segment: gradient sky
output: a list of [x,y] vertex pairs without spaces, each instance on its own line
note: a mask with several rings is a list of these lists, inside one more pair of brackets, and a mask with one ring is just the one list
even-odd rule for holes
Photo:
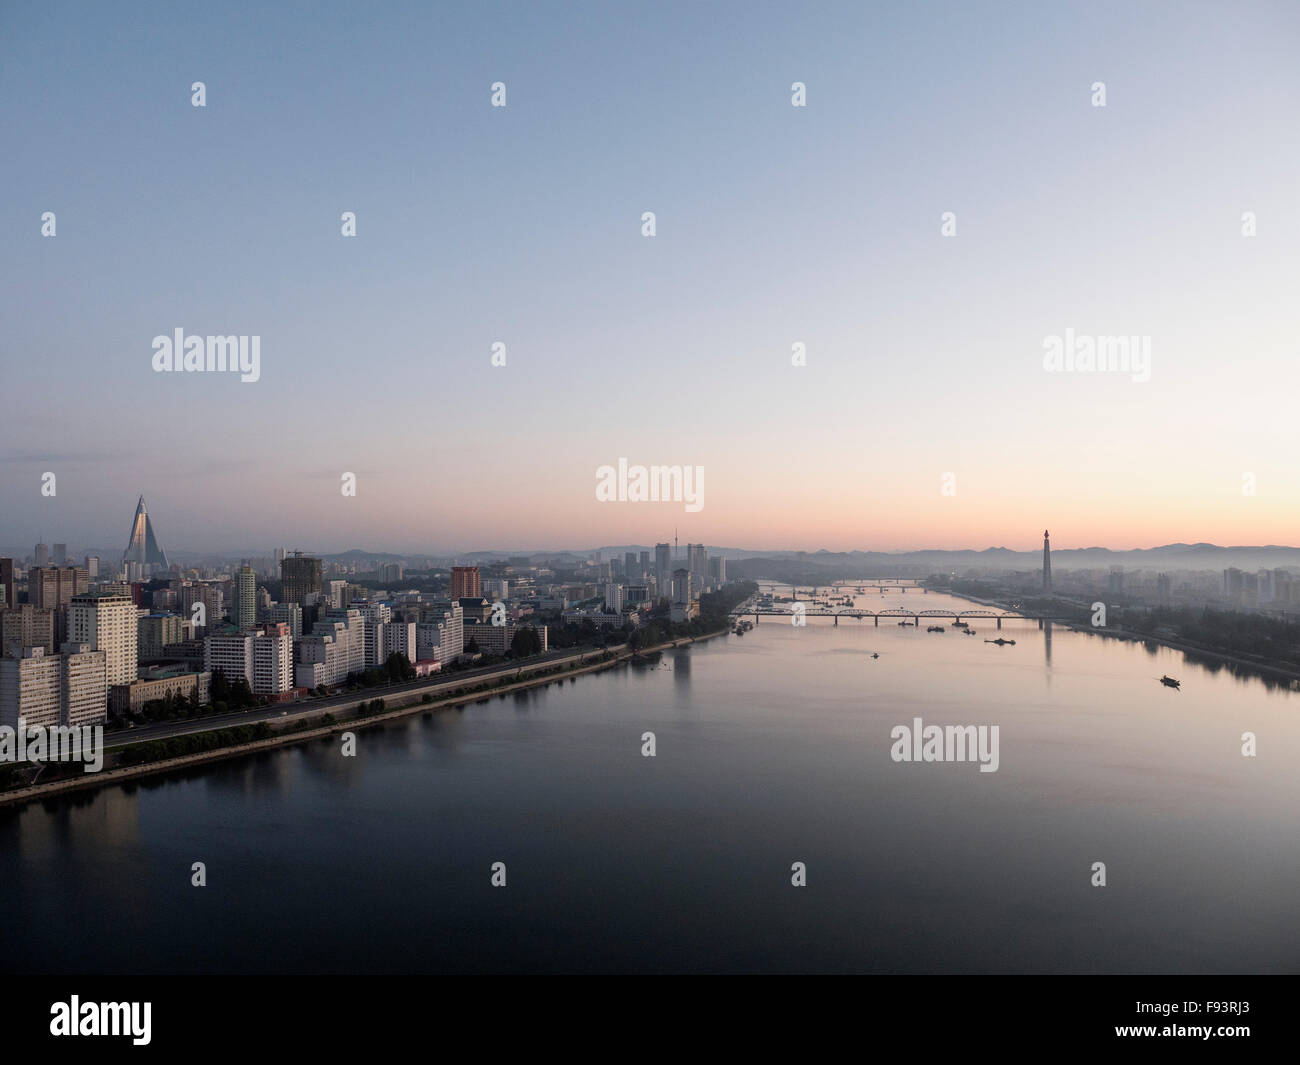
[[[1035,548],[1046,525],[1058,547],[1139,547],[1174,541],[1300,544],[1300,135],[1300,7],[1293,3],[871,4],[63,4],[8,2],[0,9],[0,381],[0,547],[25,554],[38,539],[124,546],[137,494],[145,493],[164,548],[443,551],[687,540],[754,548]],[[262,336],[262,380],[151,371],[151,338],[175,330]],[[1066,332],[1151,336],[1152,379],[1043,372],[1043,338]],[[595,469],[624,455],[631,463],[703,465],[706,505],[596,503]],[[57,212],[58,237],[40,236],[41,212]],[[339,215],[357,212],[358,237],[341,237]],[[491,108],[489,85],[506,82],[508,107]],[[641,212],[657,212],[658,236],[640,236]],[[342,471],[358,474],[357,498],[339,494]],[[790,106],[791,82],[806,82],[808,107]],[[207,109],[189,104],[194,80],[207,83]],[[1257,213],[1259,236],[1241,237],[1242,212]],[[940,237],[942,212],[957,213],[957,237]],[[508,366],[489,365],[492,342],[507,343]],[[39,494],[45,470],[58,474],[56,498]],[[1106,82],[1107,107],[1091,107],[1092,82]],[[793,342],[807,344],[808,366],[789,365]],[[940,495],[943,473],[956,473],[957,495]]]

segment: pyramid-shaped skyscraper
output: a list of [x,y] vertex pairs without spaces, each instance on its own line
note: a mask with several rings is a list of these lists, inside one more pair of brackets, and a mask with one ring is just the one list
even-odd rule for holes
[[123,562],[137,562],[143,565],[156,566],[166,569],[168,565],[165,554],[158,544],[147,511],[143,495],[141,495],[136,509],[128,545],[123,556]]

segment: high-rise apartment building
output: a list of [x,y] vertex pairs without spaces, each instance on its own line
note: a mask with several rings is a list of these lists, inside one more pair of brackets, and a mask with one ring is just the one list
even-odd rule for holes
[[28,726],[50,727],[60,724],[61,708],[61,661],[59,655],[47,655],[43,648],[24,648],[20,657],[6,657],[0,660],[0,725],[16,729],[21,718]]
[[380,665],[385,663],[392,654],[401,654],[411,663],[417,662],[418,648],[417,622],[392,620],[382,625],[382,642]]
[[692,591],[697,595],[703,588],[706,582],[708,574],[707,555],[705,545],[701,544],[688,544],[688,569],[691,577]]
[[138,631],[136,607],[130,597],[111,594],[86,594],[73,596],[68,613],[68,638],[72,643],[89,645],[90,649],[105,652],[106,684],[128,684],[137,679],[138,661]]
[[325,685],[335,685],[344,682],[350,674],[360,672],[364,667],[364,623],[358,610],[330,610],[325,618],[316,622],[310,634],[296,642],[297,660],[295,668],[295,682],[298,687],[316,688]]
[[240,632],[248,632],[253,630],[256,624],[256,580],[255,573],[251,566],[245,564],[240,567],[235,576],[234,585],[234,615],[233,620]]
[[[220,585],[213,583],[186,582],[179,590],[179,603],[182,614],[194,623],[197,635],[204,634],[219,622],[224,612],[224,594]],[[201,610],[195,610],[195,605],[201,605]]]
[[392,621],[392,610],[388,604],[363,602],[355,604],[364,625],[364,668],[382,665],[385,660],[384,653],[384,626]]
[[451,597],[453,601],[463,598],[482,597],[482,586],[479,566],[453,566],[451,572]]
[[27,726],[83,726],[105,721],[107,708],[107,687],[105,679],[105,653],[90,649],[87,645],[68,642],[63,645],[63,654],[48,654],[41,647],[25,648],[19,656],[8,656],[0,660],[0,724],[17,729],[20,718]]
[[1124,591],[1124,571],[1122,566],[1112,566],[1108,575],[1108,594],[1112,596],[1121,596]]
[[1276,572],[1261,568],[1256,572],[1257,604],[1263,606],[1272,603],[1277,597],[1277,589]]
[[81,567],[67,567],[47,566],[34,568],[28,572],[28,599],[34,606],[51,608],[70,605],[73,596],[85,593],[90,586],[86,570]]
[[294,686],[293,638],[288,625],[282,622],[266,626],[264,631],[254,636],[252,642],[252,691],[258,695],[279,695],[289,692]]
[[17,592],[14,568],[14,560],[10,558],[0,558],[0,610],[7,609],[12,609],[17,606]]
[[667,543],[657,543],[655,549],[655,572],[656,596],[661,599],[671,598],[672,560],[671,546]]
[[283,623],[288,625],[295,641],[303,635],[303,614],[302,607],[297,604],[281,603],[272,606],[268,609],[267,616],[268,621],[273,624]]
[[231,633],[227,632],[210,635],[204,638],[204,669],[214,673],[220,671],[229,684],[241,679],[247,682],[251,691],[253,684],[253,633]]
[[708,561],[709,567],[709,574],[712,581],[716,586],[720,586],[726,583],[726,558],[720,555],[715,556],[710,556]]
[[155,660],[166,657],[166,648],[194,638],[194,626],[189,618],[174,614],[157,613],[137,618],[137,657],[140,662]]
[[58,635],[54,609],[36,607],[29,603],[23,603],[0,614],[0,653],[21,657],[22,648],[41,647],[46,654],[53,654]]
[[673,592],[670,610],[670,620],[677,622],[686,621],[698,616],[699,604],[694,592],[694,576],[689,569],[679,567],[673,571],[672,588]]
[[464,610],[457,602],[444,609],[432,608],[423,612],[421,621],[417,625],[417,660],[437,660],[445,668],[463,653],[464,639]]
[[107,715],[108,690],[105,652],[92,649],[89,645],[68,642],[62,645],[60,656],[61,724],[72,727],[80,727],[104,722]]
[[1245,582],[1246,574],[1241,570],[1233,567],[1223,570],[1223,584],[1224,598],[1231,604],[1240,605],[1244,602]]
[[673,604],[689,602],[693,597],[693,591],[690,571],[685,568],[678,568],[673,572],[672,587],[672,600]]
[[304,606],[308,601],[308,597],[314,595],[319,596],[322,588],[322,563],[320,559],[303,555],[300,551],[284,558],[281,564],[282,593],[280,599],[281,603],[294,603]]

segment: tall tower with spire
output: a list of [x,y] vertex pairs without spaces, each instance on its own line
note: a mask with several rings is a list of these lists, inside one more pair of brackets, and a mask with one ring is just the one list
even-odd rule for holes
[[1043,591],[1047,593],[1051,592],[1052,588],[1049,533],[1045,530],[1044,535],[1042,581],[1043,581]]
[[138,502],[127,547],[123,555],[123,563],[136,562],[144,566],[154,566],[166,569],[168,565],[165,554],[158,545],[142,494]]

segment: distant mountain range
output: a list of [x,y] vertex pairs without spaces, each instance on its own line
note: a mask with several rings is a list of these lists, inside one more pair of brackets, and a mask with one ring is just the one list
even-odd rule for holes
[[[942,572],[977,570],[1033,570],[1041,568],[1041,550],[1016,551],[998,546],[981,550],[927,550],[907,552],[753,550],[707,544],[708,554],[727,557],[730,576],[842,575],[847,576],[914,576]],[[1230,567],[1252,570],[1263,568],[1286,568],[1300,571],[1300,548],[1275,545],[1253,546],[1221,546],[1208,543],[1174,543],[1146,549],[1118,550],[1101,547],[1052,550],[1053,569],[1106,569],[1116,565],[1127,569],[1220,571]],[[318,554],[323,560],[342,563],[429,560],[438,564],[488,563],[522,555],[576,565],[597,552],[604,558],[649,550],[653,560],[654,546],[629,544],[577,550],[514,550],[396,553],[354,548],[344,552]],[[250,551],[225,553],[173,551],[168,558],[185,566],[215,564],[239,558],[268,558],[273,553],[265,548]],[[120,559],[120,552],[81,549],[69,553],[70,560],[97,553],[104,559]],[[684,562],[684,548],[675,561]]]
[[[1041,568],[1041,550],[1017,551],[998,546],[981,550],[927,550],[908,552],[754,550],[707,544],[708,555],[723,555],[736,575],[780,575],[778,569],[802,568],[805,572],[823,571],[865,576],[912,575],[958,570],[1033,570]],[[1263,568],[1291,568],[1300,571],[1300,548],[1276,545],[1254,546],[1222,546],[1206,543],[1176,543],[1145,549],[1117,550],[1101,547],[1052,550],[1054,569],[1107,569],[1113,565],[1131,569],[1220,571],[1230,567],[1252,570]],[[653,560],[654,545],[625,544],[571,551],[470,551],[458,556],[458,560],[484,563],[521,555],[579,563],[598,551],[603,559],[648,550]],[[676,561],[685,559],[683,548]]]
[[[728,564],[728,576],[781,576],[822,574],[852,576],[920,576],[941,572],[1040,570],[1042,565],[1041,550],[1015,551],[998,547],[979,550],[897,552],[789,552],[747,553]],[[1188,570],[1219,571],[1232,567],[1248,570],[1286,568],[1300,571],[1300,548],[1273,545],[1225,547],[1206,543],[1189,544],[1179,543],[1150,548],[1119,551],[1100,547],[1052,550],[1053,570],[1106,570],[1116,565],[1128,570],[1144,569],[1162,571]]]

